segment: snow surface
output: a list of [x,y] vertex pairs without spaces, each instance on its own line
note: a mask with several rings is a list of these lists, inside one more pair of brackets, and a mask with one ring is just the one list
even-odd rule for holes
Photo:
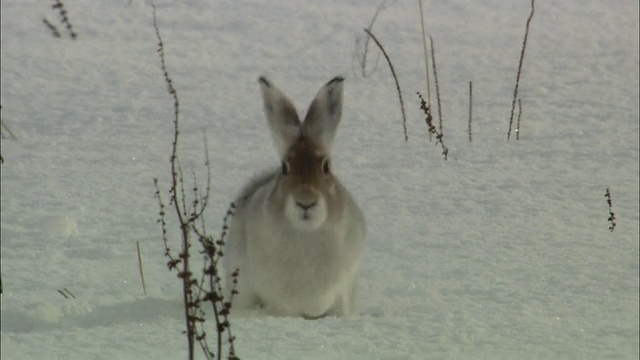
[[[165,43],[167,66],[181,99],[181,158],[185,169],[193,169],[204,179],[203,134],[207,136],[212,162],[212,205],[207,214],[209,231],[218,233],[225,210],[245,179],[278,161],[261,109],[257,76],[266,75],[303,110],[322,84],[338,74],[346,76],[344,117],[335,144],[334,168],[366,212],[370,234],[363,264],[357,316],[310,321],[257,315],[232,317],[238,355],[245,359],[481,359],[514,358],[637,359],[639,342],[638,282],[639,266],[639,117],[638,2],[586,0],[537,1],[519,90],[523,105],[521,141],[505,139],[529,1],[426,1],[427,31],[434,37],[449,161],[444,161],[435,143],[430,143],[414,91],[426,92],[418,10],[416,1],[388,1],[373,28],[394,62],[404,94],[410,141],[405,144],[394,82],[383,58],[372,76],[365,79],[351,71],[354,44],[376,9],[376,1],[156,0],[158,20]],[[41,18],[58,25],[58,17],[47,2],[32,0],[1,1],[1,89],[2,117],[19,139],[2,139],[1,181],[2,359],[177,359],[186,357],[179,281],[165,267],[152,178],[157,177],[168,190],[173,107],[161,75],[150,1],[64,1],[79,40],[71,41],[60,24],[63,39],[53,38]],[[467,141],[468,84],[474,81],[473,143]],[[135,251],[137,241],[142,247],[148,295],[142,295]],[[610,233],[605,188],[611,189],[618,226]],[[56,290],[68,288],[77,298],[65,299]]]

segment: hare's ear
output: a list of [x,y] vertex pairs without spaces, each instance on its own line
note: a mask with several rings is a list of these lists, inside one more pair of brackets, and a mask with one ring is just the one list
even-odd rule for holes
[[264,110],[274,143],[282,159],[289,148],[296,140],[300,132],[300,121],[295,108],[291,102],[279,89],[274,86],[262,75],[259,79],[264,105]]
[[307,113],[302,126],[304,134],[310,138],[318,142],[324,147],[326,151],[330,150],[342,115],[343,89],[344,77],[335,77],[321,88],[312,102]]

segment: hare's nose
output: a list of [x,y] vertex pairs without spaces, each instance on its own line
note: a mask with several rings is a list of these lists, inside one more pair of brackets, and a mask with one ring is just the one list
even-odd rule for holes
[[306,211],[316,206],[317,205],[317,201],[310,201],[305,203],[297,201],[296,200],[296,205],[305,211]]

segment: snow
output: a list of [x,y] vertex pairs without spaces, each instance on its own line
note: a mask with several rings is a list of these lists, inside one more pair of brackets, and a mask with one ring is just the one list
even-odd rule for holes
[[[639,144],[638,1],[603,2],[595,0],[537,1],[519,88],[523,106],[520,141],[506,139],[513,89],[529,2],[434,0],[425,2],[426,26],[435,43],[448,161],[443,160],[439,147],[429,141],[415,91],[426,92],[418,10],[416,2],[388,1],[373,28],[394,63],[404,95],[410,142],[403,142],[401,118],[394,82],[382,57],[373,76],[364,79],[352,72],[354,44],[379,4],[371,1],[238,1],[154,0],[165,47],[167,66],[181,101],[181,160],[204,178],[203,133],[207,137],[212,163],[212,203],[207,215],[209,232],[218,232],[227,206],[246,179],[279,161],[263,116],[257,77],[266,74],[303,111],[320,86],[337,74],[346,76],[344,114],[334,148],[333,168],[366,212],[369,236],[361,274],[357,315],[313,321],[256,314],[231,316],[238,356],[245,359],[604,358],[638,359],[639,353]],[[1,355],[3,359],[173,359],[186,357],[179,281],[166,269],[152,178],[158,178],[164,191],[168,188],[173,105],[162,79],[149,1],[108,1],[68,0],[64,2],[78,39],[55,38],[42,23],[43,16],[57,26],[59,16],[43,1],[9,0],[1,2],[1,117],[19,139],[2,138],[1,195]],[[468,81],[474,84],[473,143],[467,141]],[[142,249],[148,295],[143,296],[137,266],[136,241]],[[605,188],[610,187],[618,226],[610,233]],[[67,288],[76,297],[66,299],[57,291]]]

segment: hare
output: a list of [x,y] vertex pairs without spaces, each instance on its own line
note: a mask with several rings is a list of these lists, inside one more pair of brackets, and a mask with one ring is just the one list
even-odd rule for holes
[[240,193],[230,227],[223,260],[227,276],[226,283],[229,289],[233,281],[231,274],[239,268],[233,307],[248,308],[262,307],[269,314],[281,316],[299,316],[312,319],[327,316],[346,316],[352,312],[356,282],[366,234],[366,223],[363,213],[347,190],[332,173],[330,151],[342,113],[343,77],[336,77],[322,87],[308,109],[305,119],[301,122],[291,101],[265,78],[259,78],[268,126],[281,160],[281,166],[251,180]]

